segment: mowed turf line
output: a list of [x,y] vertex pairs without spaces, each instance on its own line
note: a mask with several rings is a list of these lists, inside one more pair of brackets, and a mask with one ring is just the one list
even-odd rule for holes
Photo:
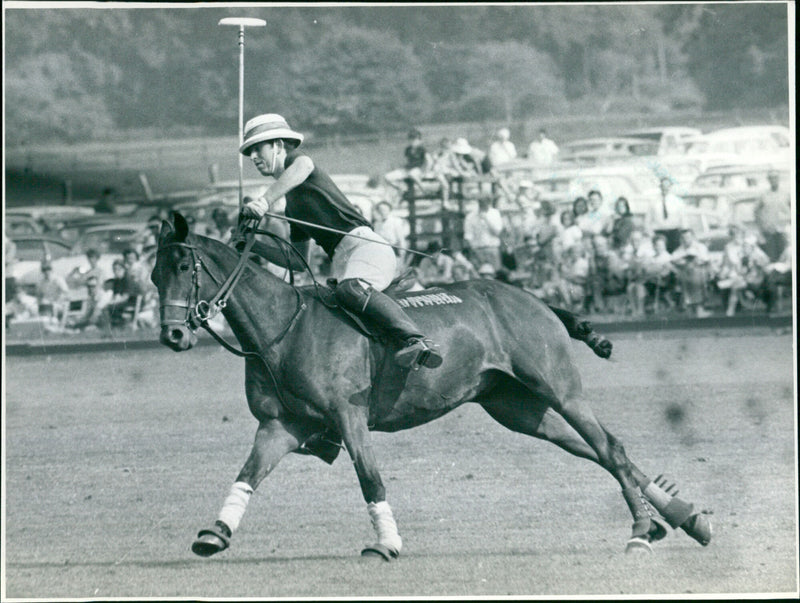
[[410,431],[374,435],[375,450],[405,544],[402,558],[391,564],[359,558],[359,550],[374,538],[352,465],[344,452],[331,467],[312,457],[287,456],[256,492],[230,550],[210,559],[197,558],[188,550],[197,530],[210,524],[250,448],[256,425],[243,400],[243,361],[218,348],[204,347],[181,355],[165,350],[6,359],[6,596],[11,597],[235,597],[624,594],[647,593],[793,593],[797,588],[794,414],[791,336],[760,333],[734,337],[683,332],[617,336],[614,362],[601,361],[579,344],[574,345],[586,393],[601,421],[622,440],[632,460],[652,476],[663,472],[677,480],[682,495],[713,515],[714,541],[705,549],[679,531],[654,546],[653,556],[627,556],[622,552],[632,523],[615,480],[593,464],[570,456],[553,445],[507,431],[476,405],[466,405],[440,420]]

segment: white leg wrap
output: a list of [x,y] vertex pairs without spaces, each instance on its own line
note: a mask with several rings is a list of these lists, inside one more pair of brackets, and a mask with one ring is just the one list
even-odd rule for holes
[[244,482],[236,482],[232,486],[229,494],[225,500],[222,508],[219,514],[218,519],[224,522],[230,529],[232,533],[237,529],[244,514],[253,490],[251,486]]
[[643,492],[651,501],[657,510],[661,511],[669,504],[672,499],[672,497],[661,488],[653,482],[651,481],[644,490]]
[[372,523],[378,538],[378,543],[398,553],[402,550],[402,540],[398,532],[396,524],[390,506],[386,501],[375,503],[368,503],[368,509]]

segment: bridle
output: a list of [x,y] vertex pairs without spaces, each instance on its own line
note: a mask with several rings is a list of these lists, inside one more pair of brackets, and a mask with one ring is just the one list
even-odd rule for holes
[[[189,250],[193,266],[192,284],[185,299],[167,299],[160,302],[159,308],[161,319],[161,327],[184,326],[194,332],[197,328],[202,327],[230,352],[243,357],[254,356],[263,361],[263,357],[255,353],[237,349],[214,331],[209,322],[225,308],[228,300],[248,264],[251,249],[256,238],[251,234],[247,239],[236,266],[224,281],[216,276],[202,257],[198,245],[182,242],[171,242],[159,247],[157,253],[176,247]],[[293,316],[280,333],[264,346],[264,351],[281,341],[292,328],[307,305],[296,287],[291,287],[296,295],[296,307]],[[201,276],[204,271],[220,289],[210,300],[200,299]],[[182,308],[186,311],[183,319],[167,317],[167,308]]]

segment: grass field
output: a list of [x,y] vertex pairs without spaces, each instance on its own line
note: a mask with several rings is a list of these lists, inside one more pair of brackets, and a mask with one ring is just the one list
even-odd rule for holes
[[705,549],[679,531],[656,545],[650,556],[627,556],[623,552],[631,521],[615,480],[593,464],[571,457],[552,445],[506,431],[475,405],[465,405],[442,419],[408,432],[374,435],[376,452],[405,545],[402,557],[391,564],[359,558],[360,547],[372,541],[372,531],[351,463],[343,454],[331,467],[312,457],[288,456],[255,494],[230,550],[210,559],[197,558],[188,550],[197,531],[211,522],[248,452],[257,426],[243,400],[243,363],[223,350],[207,346],[182,355],[165,350],[6,359],[4,588],[7,598],[212,597],[303,597],[675,594],[689,598],[700,593],[798,593],[796,446],[792,337],[758,331],[739,335],[681,332],[618,335],[614,362],[603,362],[575,343],[587,396],[606,427],[621,438],[632,460],[653,476],[663,472],[677,481],[683,495],[711,515],[715,539]]

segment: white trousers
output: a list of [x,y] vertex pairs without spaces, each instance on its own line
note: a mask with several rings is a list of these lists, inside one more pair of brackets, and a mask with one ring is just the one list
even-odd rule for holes
[[349,236],[345,236],[336,247],[332,260],[332,276],[340,282],[344,280],[354,278],[359,279],[367,283],[377,290],[382,291],[387,288],[395,276],[397,268],[396,256],[392,248],[386,244],[385,239],[376,233],[369,226],[360,226],[350,232],[368,240]]

